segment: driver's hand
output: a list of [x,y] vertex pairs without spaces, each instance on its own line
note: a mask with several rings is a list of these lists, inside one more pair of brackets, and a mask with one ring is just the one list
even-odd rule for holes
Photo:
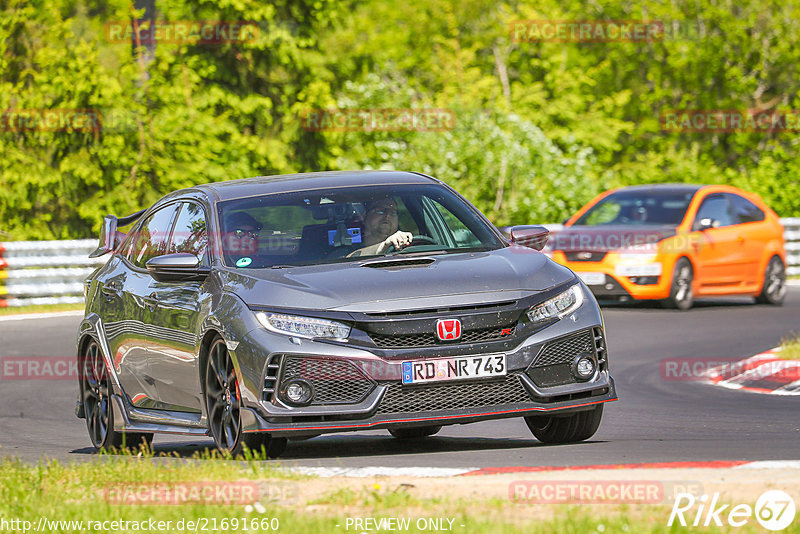
[[411,244],[413,236],[410,232],[397,231],[382,242],[377,251],[378,255],[384,253],[390,246],[394,246],[395,250],[400,250]]

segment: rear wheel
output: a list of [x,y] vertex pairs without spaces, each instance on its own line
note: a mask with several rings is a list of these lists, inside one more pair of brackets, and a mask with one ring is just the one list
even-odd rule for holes
[[673,277],[669,297],[663,301],[665,307],[682,310],[686,310],[692,307],[693,303],[693,272],[691,264],[687,258],[680,258],[676,263],[673,272]]
[[589,411],[578,412],[568,416],[530,416],[524,418],[527,425],[534,436],[543,443],[566,443],[583,441],[593,436],[599,427],[602,417],[603,405],[601,404]]
[[781,305],[786,295],[786,276],[785,267],[782,260],[777,256],[773,256],[768,263],[764,275],[764,280],[761,293],[756,298],[756,302],[761,303],[775,305]]
[[392,436],[399,439],[421,439],[436,434],[441,430],[442,426],[421,426],[423,427],[401,428],[390,428],[389,431]]
[[242,431],[241,412],[241,397],[238,382],[232,360],[228,351],[226,342],[217,336],[210,346],[204,393],[210,430],[217,447],[221,452],[236,456],[240,455],[245,447],[257,452],[263,449],[269,457],[275,458],[285,451],[287,442],[286,438],[274,438],[264,432],[246,433]]
[[112,389],[110,377],[110,373],[96,341],[92,340],[86,346],[81,357],[81,391],[87,427],[93,446],[99,450],[130,449],[136,449],[142,444],[150,447],[153,437],[152,433],[121,432],[114,429],[114,415],[111,403],[111,395]]

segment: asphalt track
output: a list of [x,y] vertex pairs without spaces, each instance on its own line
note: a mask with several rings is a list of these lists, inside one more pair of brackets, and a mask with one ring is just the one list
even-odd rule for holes
[[[588,442],[566,445],[543,445],[532,437],[521,418],[446,427],[435,437],[415,443],[399,442],[382,430],[324,436],[305,441],[293,441],[278,462],[284,465],[338,467],[464,467],[549,466],[716,460],[746,461],[800,459],[800,398],[735,391],[664,377],[662,359],[737,360],[772,348],[792,332],[800,333],[800,288],[792,287],[783,308],[752,304],[752,299],[718,299],[702,301],[687,312],[664,310],[654,305],[604,306],[611,367],[621,400],[607,404],[599,432]],[[76,387],[75,380],[4,380],[0,382],[0,456],[15,456],[31,462],[44,457],[83,462],[96,457],[83,422],[73,415]],[[75,334],[80,318],[76,315],[46,319],[0,320],[0,357],[74,356]],[[208,438],[193,441],[172,436],[155,436],[155,450],[188,455],[213,445]]]

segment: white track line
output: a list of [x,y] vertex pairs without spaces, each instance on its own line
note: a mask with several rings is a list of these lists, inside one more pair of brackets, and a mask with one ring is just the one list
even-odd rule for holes
[[14,315],[0,316],[0,322],[9,321],[14,321],[30,319],[42,319],[63,317],[76,316],[83,316],[85,312],[82,310],[70,310],[72,311],[39,313],[19,314]]
[[332,477],[336,476],[362,478],[366,477],[383,476],[402,476],[425,477],[445,477],[456,476],[479,469],[474,467],[464,468],[441,468],[419,467],[377,467],[366,467],[350,468],[338,467],[334,468],[318,467],[293,467],[288,469],[292,472],[305,475],[309,475],[321,477]]
[[777,461],[756,461],[733,467],[733,469],[800,469],[800,460],[781,460]]

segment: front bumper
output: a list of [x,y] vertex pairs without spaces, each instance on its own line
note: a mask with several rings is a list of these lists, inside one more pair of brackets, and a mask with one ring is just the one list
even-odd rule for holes
[[[265,371],[259,378],[244,376],[246,409],[242,411],[243,431],[248,432],[269,432],[277,436],[303,435],[407,426],[462,424],[489,419],[545,414],[560,414],[591,409],[596,405],[618,399],[610,374],[601,314],[585,286],[586,297],[583,305],[572,314],[522,339],[462,344],[457,354],[450,350],[416,350],[397,355],[383,356],[357,346],[319,342],[307,340],[288,342],[287,338],[262,330],[254,330],[235,352],[243,371],[252,369],[257,359]],[[456,380],[402,385],[402,361],[432,361],[438,358],[492,353],[505,353],[508,374],[503,377]],[[281,384],[297,375],[303,371],[325,401],[301,407],[287,406],[280,397]],[[597,373],[587,381],[579,381],[569,374],[569,366],[577,355],[590,352],[597,362]],[[270,347],[273,351],[259,359],[249,351],[258,346]]]
[[[617,400],[613,379],[609,377],[605,386],[579,393],[506,404],[457,409],[385,414],[375,413],[363,419],[349,420],[342,415],[312,416],[297,417],[285,422],[268,420],[258,410],[250,409],[242,411],[243,432],[267,432],[275,436],[291,436],[301,434],[317,434],[391,428],[401,426],[411,427],[415,426],[465,424],[486,420],[537,415],[562,415],[591,409],[600,404]],[[379,400],[383,398],[390,386],[385,386],[380,393]]]
[[675,259],[664,255],[656,261],[661,264],[660,274],[651,277],[644,271],[640,274],[628,276],[619,273],[621,267],[625,268],[636,267],[636,264],[621,264],[615,254],[609,252],[601,261],[568,261],[563,251],[557,250],[552,253],[552,259],[558,263],[567,267],[579,275],[584,273],[595,274],[602,274],[605,278],[603,282],[592,283],[588,287],[598,299],[631,300],[658,300],[668,298],[670,294],[672,279],[672,270]]

